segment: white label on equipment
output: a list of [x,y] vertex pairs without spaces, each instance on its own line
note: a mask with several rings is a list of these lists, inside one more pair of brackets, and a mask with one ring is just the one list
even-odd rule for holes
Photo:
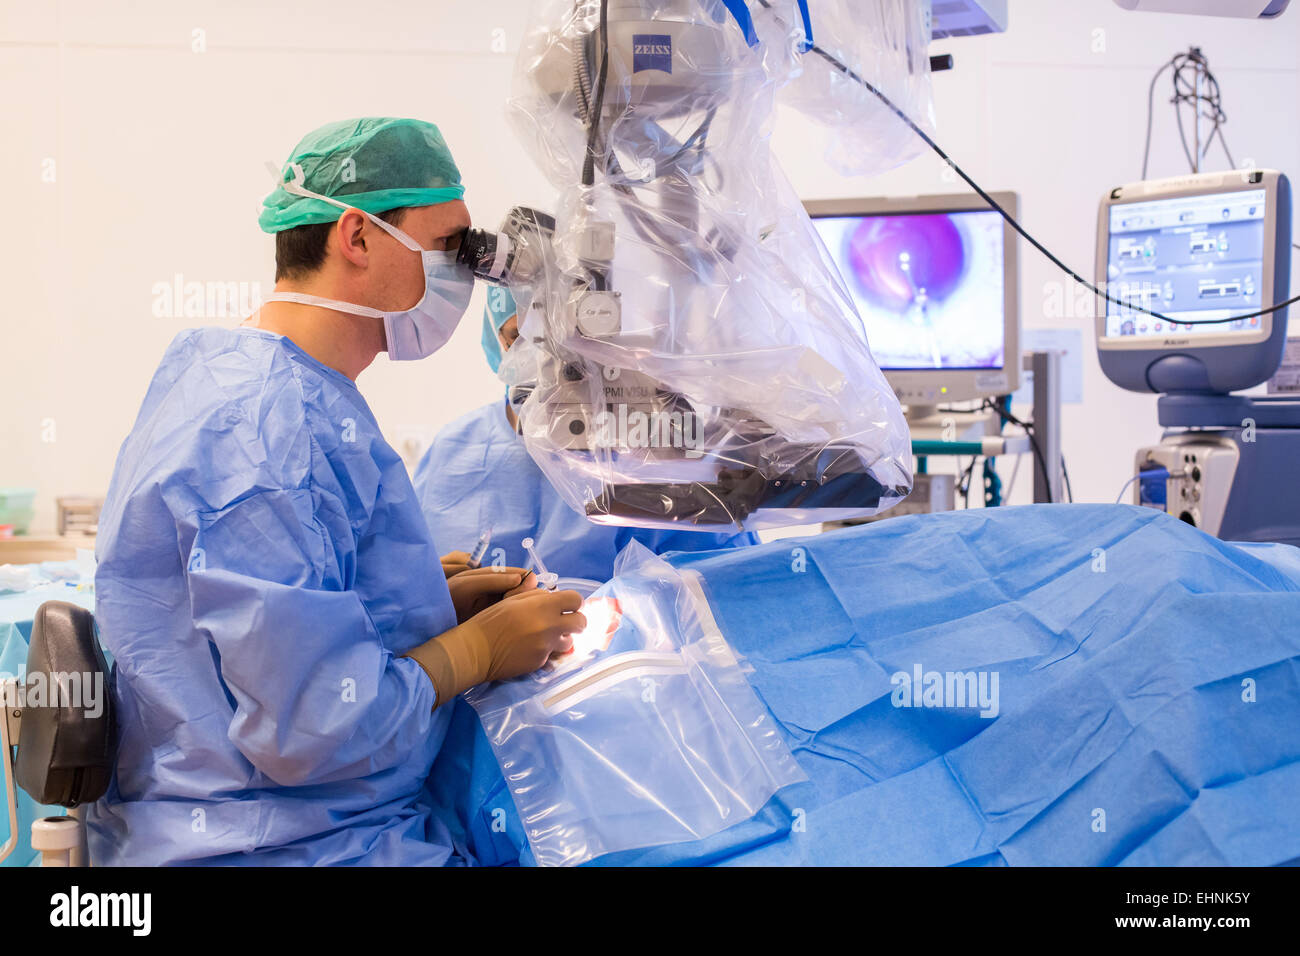
[[1005,372],[990,372],[988,373],[977,374],[975,380],[977,389],[981,391],[996,391],[1000,392],[1005,391],[1008,385],[1008,380]]
[[[1024,328],[1022,332],[1021,345],[1023,351],[1057,351],[1061,353],[1060,374],[1060,396],[1062,404],[1077,404],[1083,402],[1083,336],[1080,329]],[[1033,404],[1033,372],[1025,369],[1022,373],[1021,384],[1013,399],[1015,403]]]
[[1286,343],[1282,361],[1276,373],[1268,380],[1267,389],[1268,394],[1293,394],[1300,393],[1300,338],[1289,338]]

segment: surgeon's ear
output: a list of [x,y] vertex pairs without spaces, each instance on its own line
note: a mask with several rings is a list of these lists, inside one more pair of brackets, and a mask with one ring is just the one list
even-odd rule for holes
[[364,268],[368,263],[368,250],[365,238],[366,229],[369,224],[367,217],[357,209],[347,209],[335,225],[333,236],[337,250],[344,259],[354,265]]

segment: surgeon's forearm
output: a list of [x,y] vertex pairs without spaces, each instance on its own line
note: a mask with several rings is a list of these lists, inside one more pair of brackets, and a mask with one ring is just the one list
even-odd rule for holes
[[[228,732],[229,740],[256,769],[281,786],[304,786],[360,777],[402,765],[427,737],[430,726],[429,696],[415,663],[397,660],[385,648],[356,592],[268,586],[265,580],[206,568],[189,573],[190,600],[196,628],[210,636],[222,680],[237,703]],[[273,637],[305,628],[304,621],[311,626],[289,649]],[[260,620],[262,630],[249,633],[247,621]]]
[[488,672],[486,641],[473,621],[456,627],[416,647],[405,655],[415,660],[430,678],[435,690],[435,710],[466,690],[484,681]]

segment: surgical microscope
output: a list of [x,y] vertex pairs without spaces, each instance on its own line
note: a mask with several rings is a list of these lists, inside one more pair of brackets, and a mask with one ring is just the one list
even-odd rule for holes
[[776,89],[793,70],[801,35],[795,1],[754,10],[718,0],[581,0],[553,4],[524,39],[514,107],[518,126],[537,143],[540,162],[562,191],[556,216],[521,207],[512,210],[498,233],[472,231],[461,245],[461,260],[485,280],[509,284],[519,304],[521,337],[502,365],[528,449],[569,504],[601,523],[717,530],[792,524],[881,511],[905,497],[911,488],[911,459],[901,409],[870,355],[861,322],[797,197],[770,156],[764,132]]

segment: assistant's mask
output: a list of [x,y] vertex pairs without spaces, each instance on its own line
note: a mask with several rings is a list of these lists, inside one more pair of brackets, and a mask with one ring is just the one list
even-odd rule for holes
[[[383,319],[389,358],[398,361],[422,359],[434,353],[448,341],[468,308],[474,284],[474,276],[468,268],[458,263],[456,251],[425,250],[404,231],[363,210],[358,210],[409,249],[420,253],[425,275],[425,294],[413,308],[398,312],[391,312],[303,293],[275,292],[266,297],[266,301],[286,301],[329,308],[357,315]],[[303,185],[303,173],[301,165],[290,163],[293,180],[281,184],[285,191],[325,202],[346,209],[355,208],[342,201],[306,189]]]

